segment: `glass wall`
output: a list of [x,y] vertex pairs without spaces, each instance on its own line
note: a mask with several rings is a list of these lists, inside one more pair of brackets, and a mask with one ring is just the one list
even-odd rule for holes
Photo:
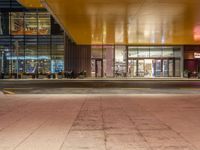
[[1,18],[2,15],[0,11],[0,35],[4,34],[3,33],[2,24],[2,18],[1,20],[2,16]]
[[[182,57],[182,51],[181,47],[165,46],[166,47],[156,46],[137,46],[139,47],[133,46],[109,46],[103,45],[105,46],[92,46],[92,55],[91,59],[92,71],[92,77],[95,77],[95,74],[99,74],[99,69],[100,67],[103,73],[102,77],[150,77],[148,78],[157,77],[180,77],[181,75],[183,58]],[[103,65],[100,64],[103,60]]]
[[103,46],[99,45],[101,46],[98,45],[96,46],[92,46],[91,51],[91,76],[94,77],[103,77],[103,68],[101,63],[103,63]]
[[180,47],[158,47],[160,46],[154,47],[138,47],[130,46],[128,49],[128,77],[176,77],[180,77],[181,75],[181,67],[182,67],[181,63],[183,59],[182,56],[182,51]]
[[64,40],[63,36],[54,36],[52,37],[51,50],[51,72],[55,73],[56,71],[56,73],[61,72],[64,70],[64,51],[63,38]]
[[126,76],[127,68],[127,51],[126,46],[115,46],[115,76],[119,76],[124,77]]
[[[0,18],[0,29],[5,27],[6,24],[9,29],[7,33],[2,30],[2,34],[0,34],[0,71],[11,77],[17,73],[41,75],[51,72],[52,73],[56,73],[60,72],[64,70],[64,32],[59,32],[59,34],[51,34],[51,18],[49,13],[42,11],[37,11],[29,12],[31,11],[23,12],[2,12],[9,15],[4,15],[4,19]],[[53,32],[56,33],[56,31]]]
[[36,13],[38,12],[12,12],[10,13],[11,21],[10,26],[11,31],[10,31],[12,35],[23,35],[21,34],[28,35],[49,35],[50,33],[50,28],[51,30],[50,23],[50,16],[48,13],[44,12]]
[[91,76],[94,77],[113,77],[114,67],[114,46],[104,45],[105,46],[98,45],[100,46],[92,46],[91,53]]

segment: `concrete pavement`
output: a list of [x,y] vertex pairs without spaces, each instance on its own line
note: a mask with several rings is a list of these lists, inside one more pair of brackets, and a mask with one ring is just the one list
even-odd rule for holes
[[0,95],[0,150],[199,150],[200,148],[200,95],[167,95],[163,94],[151,95],[90,95],[42,95]]

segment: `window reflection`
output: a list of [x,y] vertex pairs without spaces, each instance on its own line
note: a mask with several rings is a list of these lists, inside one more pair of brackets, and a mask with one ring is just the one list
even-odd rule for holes
[[11,28],[11,34],[14,35],[24,35],[22,34],[29,35],[49,35],[50,33],[50,15],[47,13],[39,12],[41,13],[31,12],[11,12],[10,17],[11,15],[11,20],[10,18],[11,24],[10,22]]
[[138,49],[133,47],[129,47],[128,53],[128,57],[130,57],[137,58],[138,56]]
[[142,46],[140,49],[139,47],[138,53],[138,57],[144,58],[145,57],[149,57],[149,48],[144,47],[144,49]]
[[[37,45],[27,45],[25,48],[25,57],[26,55],[25,60],[25,72],[28,73],[37,73]],[[27,42],[29,42],[28,40]]]
[[[174,53],[173,48],[164,48],[163,51],[163,57],[173,57],[174,55]],[[180,49],[179,52],[180,54]]]
[[124,77],[126,76],[127,64],[127,57],[126,46],[116,46],[115,49],[115,76],[120,76]]
[[162,49],[160,48],[151,48],[150,51],[150,57],[159,57],[157,58],[162,57]]
[[20,35],[24,34],[24,13],[22,12],[14,12],[12,13],[11,14],[11,20],[10,18],[11,24],[10,22],[11,28],[11,34],[14,35]]

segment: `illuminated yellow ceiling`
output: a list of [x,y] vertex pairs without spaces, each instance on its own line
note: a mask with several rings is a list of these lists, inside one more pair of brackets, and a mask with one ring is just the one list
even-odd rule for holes
[[39,1],[54,15],[65,30],[78,44],[118,44],[157,45],[163,44],[167,45],[191,44],[200,44],[200,0],[18,0],[26,6],[41,7]]
[[29,8],[42,8],[43,6],[40,1],[41,0],[18,0],[19,2],[20,3],[26,7]]

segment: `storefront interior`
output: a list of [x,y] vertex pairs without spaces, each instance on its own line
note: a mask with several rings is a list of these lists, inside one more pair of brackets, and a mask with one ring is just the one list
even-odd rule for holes
[[128,78],[141,77],[151,78],[158,77],[181,77],[183,69],[183,51],[181,46],[92,46],[91,59],[91,76],[94,77],[130,77]]
[[50,72],[52,73],[56,73],[60,72],[64,70],[64,32],[57,28],[58,25],[55,25],[55,22],[49,13],[45,11],[20,11],[16,12],[10,12],[4,13],[0,13],[0,59],[0,72],[11,77],[14,74],[33,74],[42,75]]

